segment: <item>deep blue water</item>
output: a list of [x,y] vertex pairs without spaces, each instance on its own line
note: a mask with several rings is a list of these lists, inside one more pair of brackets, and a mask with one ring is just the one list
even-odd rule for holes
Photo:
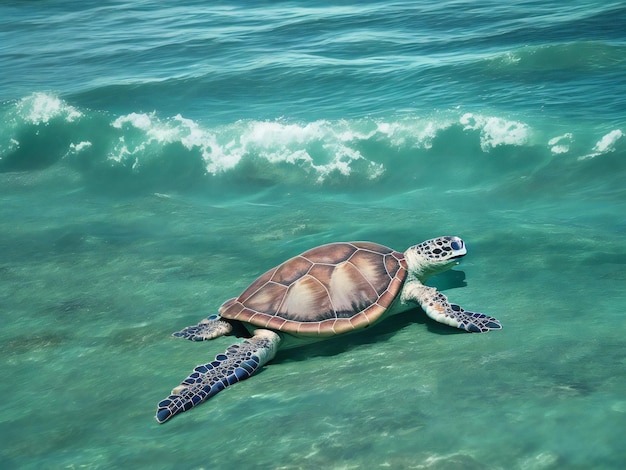
[[[188,2],[174,6],[152,1],[67,2],[57,1],[3,2],[0,7],[0,347],[3,404],[0,416],[0,465],[4,468],[492,468],[497,469],[624,468],[626,456],[622,437],[626,428],[625,280],[626,248],[626,6],[621,2],[582,1],[444,2]],[[453,334],[417,310],[395,317],[367,333],[280,354],[262,373],[161,426],[153,418],[157,403],[198,364],[208,362],[233,342],[232,336],[198,344],[172,338],[170,333],[202,319],[272,266],[313,246],[339,240],[371,240],[400,250],[443,233],[463,236],[469,251],[461,266],[429,282],[462,306],[498,317],[504,330],[481,335]]]

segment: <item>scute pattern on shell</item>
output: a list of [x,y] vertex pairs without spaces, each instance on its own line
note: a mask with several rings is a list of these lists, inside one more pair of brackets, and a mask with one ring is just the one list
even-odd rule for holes
[[407,273],[407,266],[403,254],[385,246],[369,242],[344,242],[325,245],[312,249],[287,261],[263,274],[255,281],[237,298],[225,302],[220,309],[221,317],[247,322],[259,327],[283,331],[299,336],[331,336],[366,327],[379,319],[399,293]]

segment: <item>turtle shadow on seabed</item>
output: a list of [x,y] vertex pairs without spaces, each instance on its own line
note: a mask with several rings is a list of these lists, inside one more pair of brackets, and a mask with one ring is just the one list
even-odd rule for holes
[[[413,324],[426,325],[429,334],[449,335],[466,334],[465,331],[449,327],[429,318],[421,308],[416,308],[390,317],[370,328],[350,334],[343,335],[320,342],[281,351],[271,363],[277,364],[284,362],[307,360],[312,357],[327,356],[334,356],[363,345],[376,343],[387,340],[397,334],[406,327]],[[438,275],[434,283],[440,290],[447,290],[466,286],[464,272],[451,270]]]

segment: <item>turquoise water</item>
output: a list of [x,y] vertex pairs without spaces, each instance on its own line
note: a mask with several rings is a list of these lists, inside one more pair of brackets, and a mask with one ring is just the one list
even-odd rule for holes
[[[327,4],[316,2],[189,2],[175,7],[156,2],[17,2],[0,4],[0,316],[0,392],[4,398],[0,418],[0,468],[242,468],[617,469],[626,466],[625,285],[626,243],[626,9],[622,2],[450,2],[379,2]],[[269,268],[315,245],[340,240],[370,240],[402,250],[427,238],[447,234],[462,236],[469,251],[460,266],[429,281],[458,304],[499,318],[504,330],[481,335],[464,334],[430,321],[419,309],[402,314],[363,334],[283,352],[259,374],[160,426],[154,419],[156,404],[198,364],[208,362],[232,344],[231,336],[199,344],[172,338],[170,333],[199,321]]]

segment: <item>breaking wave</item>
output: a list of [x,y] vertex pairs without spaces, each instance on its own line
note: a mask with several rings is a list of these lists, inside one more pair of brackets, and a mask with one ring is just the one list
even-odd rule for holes
[[515,179],[541,178],[544,170],[563,186],[580,184],[570,178],[590,179],[595,171],[606,175],[606,161],[589,169],[589,163],[609,159],[619,171],[623,171],[626,146],[622,129],[590,129],[585,133],[564,129],[562,124],[552,126],[499,116],[457,111],[427,116],[410,116],[294,122],[282,119],[264,121],[246,120],[210,127],[181,115],[166,117],[155,113],[133,113],[117,116],[102,112],[77,108],[51,94],[36,93],[15,102],[5,103],[1,108],[0,172],[24,172],[63,168],[76,175],[85,185],[145,190],[182,189],[193,187],[231,187],[240,190],[250,186],[291,186],[316,188],[367,187],[374,185],[390,185],[403,190],[436,186],[455,188],[508,185]]

